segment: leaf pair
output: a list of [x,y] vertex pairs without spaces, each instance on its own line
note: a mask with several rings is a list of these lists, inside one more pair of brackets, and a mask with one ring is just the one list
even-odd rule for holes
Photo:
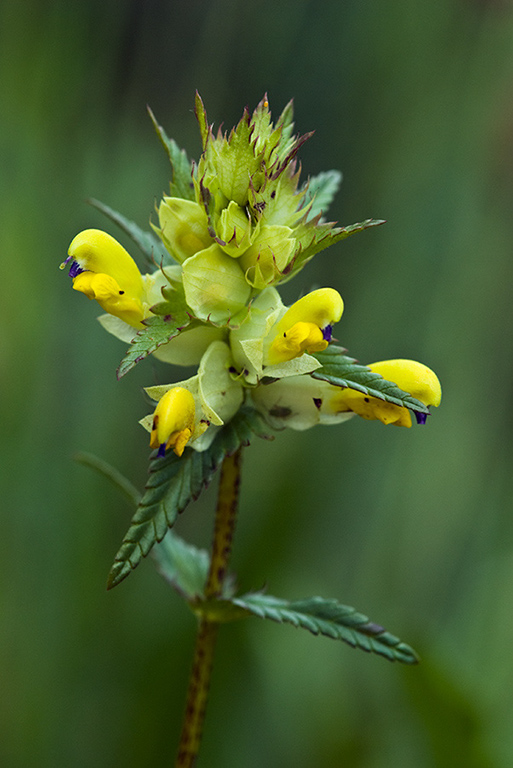
[[259,592],[236,596],[234,578],[230,575],[225,579],[223,591],[219,599],[205,600],[204,593],[210,562],[209,553],[183,541],[170,530],[178,515],[212,478],[225,456],[233,454],[240,446],[247,445],[252,435],[269,437],[258,414],[245,407],[218,432],[210,448],[201,454],[188,448],[180,459],[172,453],[161,459],[154,454],[150,462],[150,476],[142,497],[120,473],[104,462],[88,454],[81,454],[76,458],[105,475],[137,508],[109,575],[108,588],[116,586],[134,570],[142,559],[151,551],[161,574],[191,606],[194,612],[216,622],[226,622],[253,616],[305,629],[314,634],[333,638],[365,651],[378,654],[392,661],[415,665],[418,659],[413,649],[354,609],[335,600],[316,597],[298,601],[289,601]]
[[194,612],[218,623],[238,620],[252,616],[305,629],[315,635],[320,635],[342,641],[355,648],[380,655],[391,661],[397,661],[407,664],[416,664],[419,660],[414,650],[398,638],[351,607],[343,605],[336,600],[317,597],[296,601],[289,601],[259,592],[246,594],[238,597],[233,595],[233,581],[229,580],[226,588],[220,600],[204,601],[202,597],[209,567],[209,553],[187,543],[170,531],[161,543],[154,549],[154,558],[160,573],[191,605]]

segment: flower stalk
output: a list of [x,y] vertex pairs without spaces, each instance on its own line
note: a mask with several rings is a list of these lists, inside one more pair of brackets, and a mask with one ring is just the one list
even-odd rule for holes
[[[191,768],[195,765],[200,746],[213,664],[215,647],[219,622],[203,615],[199,620],[193,663],[190,676],[186,702],[185,715],[180,739],[176,764],[176,768]],[[218,493],[210,567],[205,588],[205,600],[220,598],[222,594],[230,556],[239,498],[240,483],[241,449],[239,448],[233,455],[225,457],[222,465]]]

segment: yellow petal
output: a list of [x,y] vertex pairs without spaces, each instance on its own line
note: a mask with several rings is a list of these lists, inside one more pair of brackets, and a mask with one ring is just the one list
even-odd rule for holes
[[[401,389],[427,406],[438,406],[441,400],[441,386],[436,374],[426,366],[418,362],[405,359],[397,359],[378,362],[366,366],[372,371],[381,375],[384,379],[394,382]],[[348,388],[336,390],[329,405],[335,413],[343,412],[349,410],[368,420],[380,420],[383,424],[411,427],[411,414],[407,408],[369,396]]]
[[167,449],[172,448],[177,455],[181,456],[186,445],[194,430],[195,410],[194,396],[188,390],[182,387],[174,387],[166,392],[158,403],[154,413],[150,442],[150,448],[159,449],[159,455],[163,455]]
[[273,365],[290,360],[306,352],[322,351],[327,345],[327,340],[322,331],[340,320],[343,310],[343,301],[340,295],[336,290],[329,288],[323,288],[312,292],[301,298],[290,307],[272,329],[270,335],[272,340],[267,353],[267,361],[269,365]]

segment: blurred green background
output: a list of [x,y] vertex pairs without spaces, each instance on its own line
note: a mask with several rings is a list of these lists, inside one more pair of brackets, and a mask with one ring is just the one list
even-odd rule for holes
[[[513,101],[513,7],[506,1],[261,0],[27,1],[2,0],[0,11],[0,251],[2,262],[0,317],[3,512],[0,542],[0,764],[9,768],[103,768],[171,765],[179,732],[195,627],[188,610],[145,561],[126,583],[106,594],[105,578],[132,511],[101,478],[72,461],[76,450],[89,450],[116,465],[141,487],[146,476],[147,436],[136,423],[148,410],[141,386],[184,375],[148,360],[119,383],[113,374],[125,348],[96,323],[97,307],[71,291],[68,277],[57,269],[74,234],[91,225],[117,231],[84,201],[92,195],[145,226],[168,181],[167,161],[145,112],[147,102],[170,134],[196,158],[200,144],[192,109],[195,88],[201,92],[211,121],[229,127],[267,91],[275,117],[294,96],[297,131],[317,130],[302,152],[304,174],[341,168],[345,182],[329,213],[345,225],[372,216],[389,222],[325,251],[286,290],[289,301],[316,284],[336,286],[347,304],[337,337],[361,361],[410,356],[433,366],[443,382],[444,402],[425,428],[398,430],[358,419],[337,428],[280,434],[272,445],[257,440],[244,454],[243,498],[233,561],[244,590],[268,585],[271,592],[292,599],[319,593],[355,606],[419,649],[423,665],[406,669],[305,632],[253,620],[222,628],[199,767],[393,768],[509,768],[513,763],[513,570],[512,461]],[[181,518],[178,531],[201,544],[209,544],[214,487]]]

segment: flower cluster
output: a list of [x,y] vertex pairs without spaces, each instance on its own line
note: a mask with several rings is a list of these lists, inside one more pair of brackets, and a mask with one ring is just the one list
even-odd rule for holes
[[[164,196],[158,208],[158,226],[153,227],[172,260],[160,260],[152,274],[142,274],[131,256],[111,235],[99,230],[84,230],[70,244],[68,260],[74,289],[97,301],[106,313],[99,318],[104,327],[122,340],[142,344],[159,359],[175,365],[198,365],[197,374],[183,381],[145,390],[157,403],[154,413],[141,421],[151,434],[151,446],[162,455],[170,448],[180,457],[187,445],[201,452],[209,447],[216,432],[246,403],[261,413],[272,428],[306,429],[315,425],[340,423],[355,415],[399,426],[411,426],[411,409],[422,424],[431,405],[438,406],[442,394],[437,376],[426,366],[411,360],[392,360],[361,367],[331,344],[333,325],[341,320],[344,302],[337,291],[328,287],[313,291],[286,308],[276,286],[294,276],[319,251],[349,235],[382,222],[370,220],[347,227],[337,227],[323,218],[341,176],[335,172],[325,173],[300,186],[296,153],[308,136],[294,136],[291,105],[287,106],[274,126],[265,96],[252,114],[247,111],[230,134],[214,133],[198,96],[196,108],[204,149],[198,164],[190,163],[164,135],[174,169],[170,196]],[[345,360],[344,378],[329,372],[327,351],[331,362]],[[151,330],[159,325],[159,344],[152,344]]]

